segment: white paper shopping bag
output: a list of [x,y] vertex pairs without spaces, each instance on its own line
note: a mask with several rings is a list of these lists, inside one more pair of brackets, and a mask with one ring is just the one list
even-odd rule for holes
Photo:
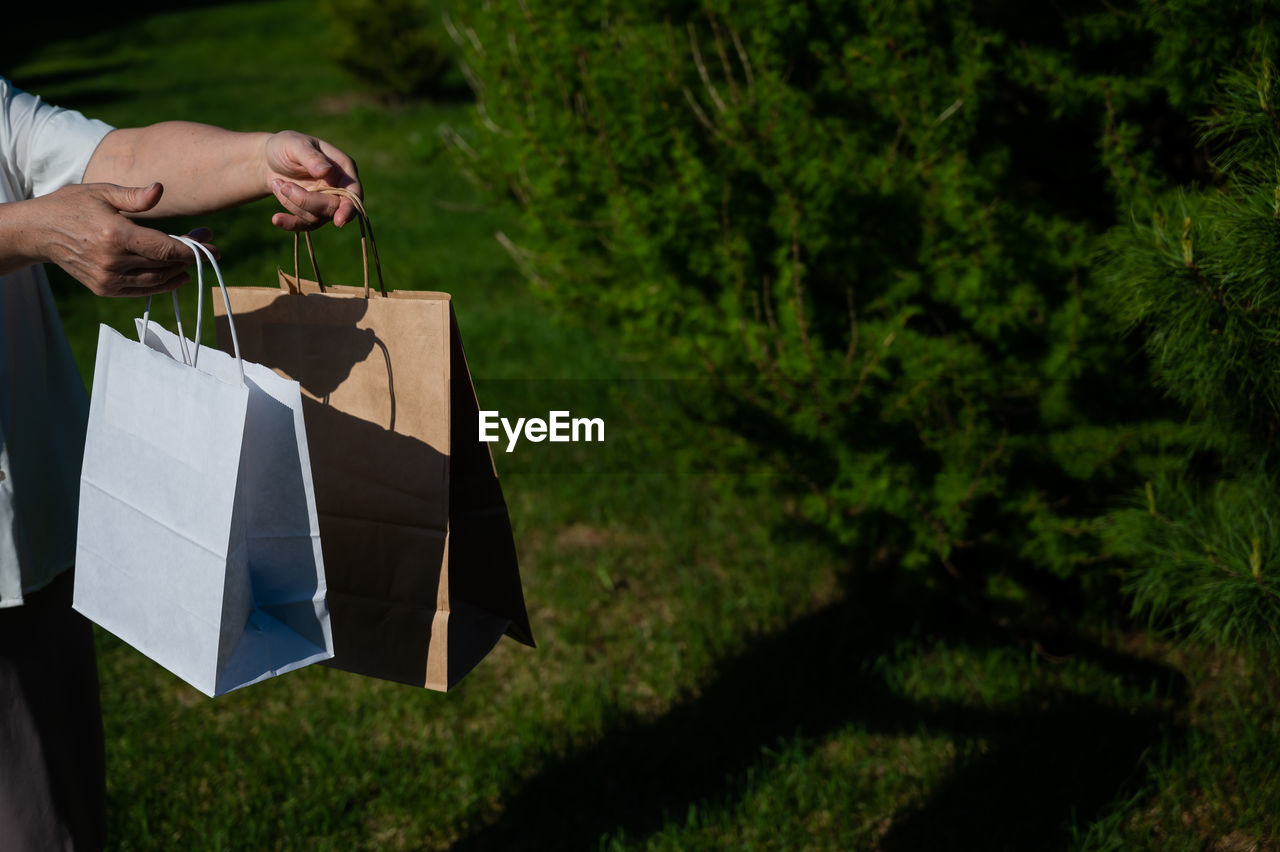
[[159,328],[146,316],[137,323],[139,341],[130,340],[107,326],[101,326],[81,480],[74,608],[206,694],[220,694],[334,656],[321,549],[299,385],[255,363],[198,344],[203,310],[202,251],[213,265],[225,303],[227,293],[214,258],[196,242],[178,236],[195,251],[200,294],[195,341]]

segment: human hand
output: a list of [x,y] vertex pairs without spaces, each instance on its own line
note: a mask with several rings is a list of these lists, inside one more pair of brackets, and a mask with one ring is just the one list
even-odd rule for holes
[[[190,279],[187,269],[193,258],[192,249],[156,230],[141,226],[124,216],[148,211],[158,203],[164,190],[158,182],[145,187],[126,187],[105,183],[68,185],[52,193],[23,203],[30,206],[23,238],[26,254],[35,262],[54,262],[98,295],[111,297],[152,295],[174,290]],[[209,242],[212,235],[207,228],[197,228],[188,235],[217,252]]]
[[362,197],[362,191],[355,162],[342,151],[320,139],[293,131],[281,131],[268,137],[265,151],[266,185],[288,212],[274,214],[271,224],[289,231],[313,230],[331,219],[336,227],[341,227],[356,217],[355,206],[350,200],[313,191],[322,187],[339,187],[348,189]]

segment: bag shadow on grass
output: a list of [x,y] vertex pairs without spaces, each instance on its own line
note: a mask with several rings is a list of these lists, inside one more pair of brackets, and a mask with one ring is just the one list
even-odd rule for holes
[[[726,662],[699,695],[650,722],[633,717],[614,725],[597,743],[550,762],[509,799],[501,816],[455,845],[458,850],[569,848],[596,847],[604,836],[647,837],[691,809],[731,810],[748,790],[742,777],[781,741],[821,742],[847,725],[900,738],[925,731],[987,746],[975,757],[960,760],[922,803],[898,814],[878,845],[889,850],[940,848],[1055,849],[1069,846],[1073,821],[1087,824],[1132,783],[1143,753],[1170,729],[1169,711],[1137,710],[1053,688],[1030,691],[1011,706],[991,708],[956,701],[914,701],[894,691],[872,665],[909,637],[927,637],[961,650],[1008,647],[1008,637],[986,623],[961,613],[945,593],[921,594],[919,587],[893,591],[884,576],[849,581],[844,598],[759,641]],[[1186,684],[1176,670],[1076,639],[1068,652],[1114,677],[1182,703]]]

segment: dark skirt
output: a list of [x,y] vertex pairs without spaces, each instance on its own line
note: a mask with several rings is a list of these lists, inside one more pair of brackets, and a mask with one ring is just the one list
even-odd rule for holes
[[100,850],[105,842],[105,771],[103,737],[92,629],[89,621],[71,609],[73,583],[70,570],[39,591],[28,595],[23,606],[0,609],[0,850]]

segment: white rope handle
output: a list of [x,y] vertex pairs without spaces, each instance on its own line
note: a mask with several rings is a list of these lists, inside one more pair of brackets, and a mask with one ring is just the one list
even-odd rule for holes
[[[243,362],[227,290],[217,262],[210,250],[198,242],[186,236],[170,235],[173,239],[178,240],[193,250],[197,275],[197,311],[194,350],[189,350],[182,330],[177,293],[173,292],[173,301],[182,356],[185,364],[194,368],[198,362],[203,319],[203,275],[201,254],[205,256],[212,266],[222,294],[233,344],[234,354],[242,387],[244,383],[244,375]],[[143,324],[139,339],[143,343],[149,318],[151,298],[148,295],[144,311]]]
[[244,382],[243,362],[226,285],[217,262],[211,251],[202,244],[186,236],[173,236],[175,238],[192,248],[196,255],[198,278],[196,345],[192,360],[192,367],[197,364],[203,318],[203,294],[202,277],[200,273],[200,254],[204,254],[213,269],[222,294],[239,374],[242,386]]
[[[177,290],[171,292],[180,350],[184,364],[188,366],[194,366],[194,361],[188,348],[186,339],[183,333]],[[151,296],[147,295],[145,303],[142,328],[139,332],[139,342],[145,344],[145,336],[149,322],[149,317],[151,305]],[[198,277],[200,270],[197,264]]]

